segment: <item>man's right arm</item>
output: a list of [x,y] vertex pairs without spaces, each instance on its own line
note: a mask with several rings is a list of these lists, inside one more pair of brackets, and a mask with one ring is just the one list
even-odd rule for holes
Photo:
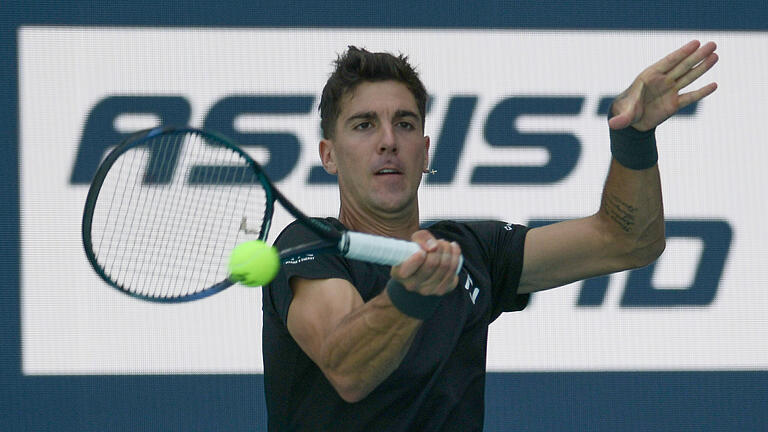
[[[294,277],[289,282],[294,295],[288,312],[287,327],[292,336],[304,351],[318,366],[342,398],[348,402],[355,402],[363,399],[394,371],[405,356],[422,321],[404,314],[393,305],[386,290],[369,301],[364,303],[355,287],[344,279],[305,279]],[[458,245],[442,241],[435,241],[427,231],[421,231],[414,235],[414,240],[422,244],[422,249],[402,264],[392,268],[391,276],[409,290],[425,295],[443,295],[454,289],[458,281],[455,273],[460,253]]]

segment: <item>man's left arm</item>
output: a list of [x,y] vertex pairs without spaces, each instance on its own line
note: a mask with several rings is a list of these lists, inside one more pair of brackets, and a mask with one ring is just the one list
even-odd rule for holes
[[653,134],[655,128],[682,108],[711,94],[718,87],[714,82],[697,90],[681,94],[681,90],[696,80],[717,62],[716,45],[711,42],[703,45],[693,40],[643,71],[626,91],[617,97],[612,106],[609,123],[613,156],[598,212],[590,217],[562,222],[529,230],[525,243],[523,267],[518,293],[529,293],[559,286],[575,281],[650,264],[661,254],[665,246],[663,206],[660,180]]

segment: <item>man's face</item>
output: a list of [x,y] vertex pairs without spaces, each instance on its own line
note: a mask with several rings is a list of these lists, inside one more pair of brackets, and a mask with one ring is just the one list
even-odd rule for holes
[[342,108],[335,126],[335,133],[333,139],[321,141],[320,152],[326,170],[337,175],[342,199],[342,206],[364,214],[395,214],[416,206],[417,191],[422,175],[422,170],[426,168],[429,138],[424,136],[421,117],[414,97],[404,84],[393,81],[364,82],[342,99]]

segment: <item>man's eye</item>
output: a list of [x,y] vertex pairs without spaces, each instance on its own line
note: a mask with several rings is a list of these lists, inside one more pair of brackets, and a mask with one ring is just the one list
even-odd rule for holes
[[409,130],[414,129],[414,125],[409,122],[403,121],[398,123],[398,126],[405,129]]
[[370,128],[372,125],[371,123],[366,121],[367,122],[362,122],[358,124],[353,128],[357,130],[362,130]]

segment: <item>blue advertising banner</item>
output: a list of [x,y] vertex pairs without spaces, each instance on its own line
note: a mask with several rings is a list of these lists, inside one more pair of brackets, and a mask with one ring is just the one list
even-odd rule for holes
[[[431,165],[439,171],[422,186],[423,219],[498,219],[535,226],[594,212],[609,161],[605,116],[610,100],[646,66],[689,39],[716,40],[722,60],[710,75],[721,87],[714,96],[684,110],[658,131],[669,243],[665,254],[653,266],[577,283],[536,295],[525,312],[504,315],[490,326],[485,430],[768,430],[768,343],[766,243],[763,160],[767,157],[760,126],[768,111],[760,102],[768,96],[764,71],[768,69],[768,7],[762,1],[708,2],[678,0],[635,2],[392,2],[356,4],[328,2],[226,2],[214,5],[178,1],[56,2],[7,2],[0,5],[0,155],[0,236],[0,430],[42,430],[266,430],[261,339],[261,290],[235,288],[206,300],[178,307],[140,302],[109,289],[89,268],[79,240],[83,201],[94,170],[112,144],[133,131],[169,121],[224,131],[245,143],[276,131],[291,145],[252,144],[248,151],[265,164],[276,151],[283,157],[268,166],[271,178],[309,214],[334,215],[338,208],[336,186],[317,161],[319,93],[337,53],[350,44],[408,55],[418,67],[431,96],[426,128],[433,141]],[[278,214],[270,241],[291,220]]]

